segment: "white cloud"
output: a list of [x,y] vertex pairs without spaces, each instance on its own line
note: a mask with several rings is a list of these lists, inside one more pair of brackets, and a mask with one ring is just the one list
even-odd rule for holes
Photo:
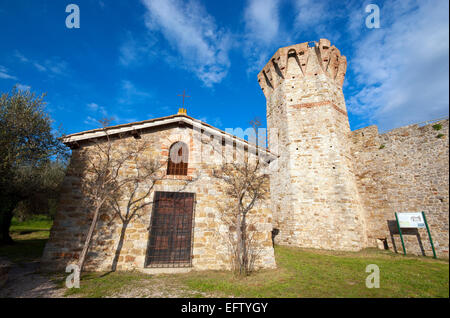
[[355,75],[355,84],[362,88],[359,92],[350,97],[348,101],[348,107],[350,112],[377,123],[382,131],[383,130],[448,115],[449,95],[449,29],[448,2],[442,1],[438,7],[434,1],[414,1],[400,2],[386,2],[381,11],[382,28],[366,31],[366,36],[356,43],[354,58],[348,63]]
[[244,41],[245,45],[244,49],[244,53],[247,57],[249,61],[249,65],[248,72],[258,72],[265,64],[270,57],[269,55],[273,54],[277,48],[277,43],[281,43],[280,39],[287,37],[280,29],[279,9],[280,0],[249,0],[244,11],[244,18],[245,28]]
[[40,64],[36,62],[34,62],[33,65],[37,70],[43,72],[47,71],[47,68]]
[[101,115],[105,117],[107,116],[107,112],[105,108],[104,107],[92,102],[93,103],[88,103],[87,106],[89,110],[95,113],[99,113]]
[[223,124],[220,118],[218,117],[217,117],[214,119],[213,126],[218,127],[224,126],[223,125]]
[[361,0],[350,0],[346,5],[344,9],[346,13],[347,19],[347,27],[348,33],[347,33],[350,37],[356,41],[359,40],[359,35],[360,37],[362,31],[367,30],[365,24],[365,20],[368,14],[365,11],[366,6],[372,2],[371,0],[366,0],[362,3]]
[[[276,0],[248,0],[244,13],[245,33],[245,43],[244,52],[249,62],[249,72],[259,72],[278,47],[303,41],[327,38],[334,44],[347,43],[344,54],[349,58],[349,64],[345,88],[359,91],[346,97],[349,111],[366,124],[377,123],[382,130],[447,115],[449,95],[448,91],[449,79],[448,2],[437,5],[434,1],[426,0],[388,1],[381,7],[381,29],[366,29],[365,24],[366,13],[365,6],[372,1],[351,0],[341,5],[322,0],[294,0],[283,2]],[[291,10],[294,17],[292,23],[280,16],[280,9],[285,13],[286,9]],[[290,8],[281,8],[286,3]]]
[[30,61],[22,54],[18,51],[16,50],[14,55],[15,55],[21,62],[26,63]]
[[67,72],[68,66],[66,62],[58,58],[54,58],[52,59],[48,59],[45,61],[45,65],[50,72],[56,75],[63,75]]
[[98,107],[99,107],[99,105],[95,103],[91,103],[87,104],[87,106],[90,110],[95,111],[97,111]]
[[166,105],[163,106],[159,108],[163,111],[166,112],[167,112],[171,109],[173,108],[173,107]]
[[137,88],[131,81],[127,80],[122,80],[121,85],[121,93],[119,98],[118,101],[120,104],[131,105],[142,101],[151,97],[152,95],[148,92],[146,92]]
[[22,84],[17,84],[16,86],[19,90],[26,91],[30,90],[31,88],[31,86]]
[[68,68],[68,64],[60,58],[58,57],[55,57],[44,60],[43,62],[32,62],[34,67],[39,71],[42,72],[46,72],[50,74],[51,76],[58,75],[63,75],[67,72]]
[[119,49],[119,62],[122,66],[139,65],[143,62],[155,57],[157,52],[154,51],[156,40],[155,38],[148,35],[143,38],[135,39],[131,33],[132,32],[128,32],[125,40]]
[[[344,4],[338,6],[333,2],[322,0],[294,0],[294,7],[296,14],[292,29],[292,31],[296,38],[299,37],[303,38],[303,41],[317,41],[321,38],[325,38],[334,43],[338,42],[341,37],[341,31],[343,22],[349,20],[349,8],[355,8],[355,3],[346,1]],[[356,4],[359,8],[361,4]]]
[[[244,41],[244,53],[249,62],[248,73],[259,72],[278,48],[292,44],[299,43],[297,39],[301,37],[303,41],[314,40],[318,40],[318,37],[325,37],[335,42],[339,37],[339,33],[329,27],[329,23],[342,12],[330,9],[330,3],[323,0],[293,0],[284,2],[280,0],[248,0],[244,13],[244,22],[245,26]],[[290,24],[287,19],[286,12],[292,13],[294,18]],[[309,34],[310,38],[305,38],[305,34]],[[287,7],[281,8],[286,3]],[[282,11],[284,15],[280,16]]]
[[84,124],[91,126],[94,126],[99,127],[100,125],[99,121],[96,119],[90,116],[89,116],[84,120]]
[[39,71],[48,73],[52,76],[57,75],[64,75],[68,70],[68,65],[65,61],[58,57],[54,57],[43,60],[45,61],[40,61],[32,60],[28,58],[18,51],[15,51],[15,56],[20,62],[25,63],[29,63]]
[[137,60],[137,50],[135,46],[135,42],[128,41],[122,45],[119,50],[120,50],[120,54],[119,61],[121,65],[127,66]]
[[207,116],[203,116],[197,119],[203,122],[208,123],[209,123],[213,126],[219,128],[223,126],[223,124],[220,117],[214,117],[214,118],[210,120]]
[[101,119],[105,118],[109,118],[106,108],[96,103],[92,102],[87,104],[86,105],[87,109],[89,110],[90,114],[86,119],[83,123],[90,126],[100,127],[101,125],[99,121]]
[[[340,37],[335,27],[330,27],[337,17],[342,17],[342,11],[331,7],[330,1],[320,0],[293,0],[289,1],[273,0],[248,0],[244,13],[244,22],[245,26],[244,41],[244,53],[248,60],[249,66],[247,70],[248,73],[259,72],[278,48],[289,45],[300,43],[299,38],[303,41],[316,41],[320,38],[327,38],[332,41],[336,41]],[[292,13],[294,17],[292,22],[289,21],[286,12]],[[307,39],[304,35],[308,35]],[[283,16],[280,15],[282,11]]]
[[279,12],[278,8],[279,4],[279,0],[249,0],[245,9],[244,15],[246,34],[247,39],[264,44],[269,44],[273,43],[279,35]]
[[298,12],[295,19],[295,23],[300,27],[305,28],[313,26],[317,27],[328,18],[329,11],[326,10],[325,4],[323,1],[311,0],[295,0],[295,6]]
[[125,118],[117,115],[114,115],[113,118],[114,123],[118,124],[122,124],[131,123],[138,121],[137,118],[133,117],[130,118],[128,117]]
[[17,79],[16,77],[10,74],[9,73],[8,69],[1,65],[0,66],[0,79]]
[[159,31],[182,58],[182,63],[178,62],[179,65],[192,72],[207,86],[211,86],[222,81],[227,74],[230,64],[228,55],[232,42],[231,36],[229,32],[218,27],[214,19],[197,0],[192,0],[185,2],[178,0],[141,0],[147,9],[146,22],[146,26],[152,31]]

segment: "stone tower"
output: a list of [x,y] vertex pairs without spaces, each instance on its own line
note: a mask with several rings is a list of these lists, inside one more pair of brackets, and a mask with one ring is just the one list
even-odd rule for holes
[[[267,121],[270,139],[276,138],[278,142],[276,151],[279,155],[278,164],[278,171],[272,174],[271,179],[272,206],[274,217],[274,228],[280,229],[275,241],[281,244],[312,248],[339,250],[358,250],[367,246],[367,239],[364,212],[358,192],[352,164],[349,146],[350,129],[342,87],[347,65],[346,57],[341,55],[339,50],[326,39],[320,39],[319,43],[315,42],[308,42],[280,48],[258,75],[258,80],[267,101]],[[273,144],[268,146],[273,150]]]

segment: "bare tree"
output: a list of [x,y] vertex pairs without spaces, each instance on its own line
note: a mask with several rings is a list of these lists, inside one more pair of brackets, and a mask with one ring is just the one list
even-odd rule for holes
[[222,189],[229,199],[224,203],[218,203],[218,207],[221,214],[221,221],[229,227],[228,237],[231,249],[234,270],[241,275],[248,275],[253,269],[254,264],[259,254],[257,243],[255,239],[256,230],[254,212],[255,205],[259,204],[265,197],[268,193],[268,177],[263,171],[261,162],[258,159],[254,164],[247,161],[243,163],[225,163],[219,168],[214,170],[214,176],[222,181]]
[[[82,184],[84,192],[88,197],[88,205],[94,209],[93,217],[79,261],[80,272],[82,271],[95,229],[97,224],[100,211],[107,208],[113,211],[112,223],[119,217],[122,224],[119,240],[112,264],[111,270],[115,272],[123,245],[127,228],[129,224],[133,219],[141,216],[139,212],[153,203],[150,199],[150,195],[154,190],[156,183],[164,178],[166,174],[164,168],[167,164],[167,158],[163,159],[159,156],[153,157],[145,153],[151,149],[151,145],[139,136],[134,140],[121,143],[115,143],[112,136],[109,136],[106,127],[110,120],[102,120],[101,123],[105,134],[105,138],[92,141],[93,147],[82,155],[87,165]],[[198,179],[194,177],[179,181],[181,186],[177,191],[182,191],[188,184]],[[178,152],[173,151],[170,155],[172,161],[177,161]]]
[[[213,171],[213,176],[220,180],[219,186],[229,199],[224,202],[218,202],[217,205],[221,215],[221,220],[229,229],[227,237],[230,247],[233,265],[235,272],[241,275],[247,275],[253,270],[255,262],[259,255],[259,249],[256,237],[257,233],[255,223],[257,218],[255,207],[268,197],[269,189],[269,178],[266,172],[266,163],[258,157],[258,147],[255,152],[250,154],[248,150],[241,149],[246,152],[240,159],[228,160],[221,150],[220,152],[223,156],[222,165]],[[252,124],[255,130],[261,125],[255,120]]]
[[259,117],[254,117],[249,123],[252,128],[253,128],[254,132],[254,136],[250,136],[249,138],[249,142],[255,144],[256,146],[256,154],[258,155],[260,149],[262,148],[266,148],[267,146],[267,132],[265,128],[261,128],[262,124],[263,124],[261,118]]
[[[137,212],[148,204],[143,201],[149,195],[153,188],[155,180],[163,177],[157,174],[163,164],[156,159],[149,162],[149,160],[138,159],[143,152],[149,148],[148,143],[140,139],[136,139],[136,141],[131,143],[126,143],[120,146],[115,145],[113,141],[113,137],[108,134],[106,127],[110,120],[101,120],[105,137],[91,141],[93,145],[81,153],[82,159],[86,166],[81,182],[88,206],[93,209],[93,216],[79,260],[79,268],[81,273],[85,264],[86,258],[97,223],[100,211],[108,206],[112,207],[117,212],[123,223],[127,225]],[[121,214],[118,209],[118,200],[123,197],[124,189],[134,189],[131,194],[127,207],[125,215]],[[144,181],[149,183],[148,189],[143,194],[137,195],[137,189],[141,191],[139,187]],[[137,173],[124,175],[125,169],[129,168],[130,164],[135,164]],[[127,230],[125,226],[123,231]]]
[[[165,165],[167,161],[163,161],[158,158],[149,158],[146,156],[139,156],[148,146],[146,142],[135,144],[131,152],[130,164],[134,166],[132,174],[127,176],[127,181],[122,187],[118,195],[112,198],[111,205],[116,215],[120,218],[122,225],[119,241],[116,250],[111,270],[115,272],[123,245],[126,231],[129,224],[134,218],[142,216],[138,213],[146,207],[153,204],[149,199],[157,181],[162,179],[165,175],[162,169]],[[121,202],[127,202],[122,205]]]
[[[127,164],[132,165],[134,171],[132,172],[128,169],[126,181],[121,183],[121,189],[117,191],[117,195],[111,198],[111,205],[115,215],[119,217],[122,223],[122,226],[119,240],[111,268],[112,272],[116,270],[118,262],[123,245],[126,231],[129,224],[133,219],[141,217],[140,213],[146,206],[150,206],[155,202],[149,200],[151,194],[154,190],[155,186],[158,181],[163,179],[166,174],[163,168],[166,167],[168,160],[162,160],[159,158],[151,158],[141,155],[145,149],[149,149],[148,143],[144,142],[133,146],[129,150],[132,155]],[[179,180],[179,187],[176,192],[181,192],[191,183],[196,181],[199,178],[192,175],[189,179]],[[170,156],[173,161],[176,161],[177,151],[172,150]]]

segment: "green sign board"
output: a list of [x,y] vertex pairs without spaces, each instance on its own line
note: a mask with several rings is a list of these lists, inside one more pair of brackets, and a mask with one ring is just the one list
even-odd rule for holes
[[433,258],[437,258],[429,227],[424,212],[407,212],[399,213],[395,212],[395,215],[400,236],[402,244],[404,255],[406,255],[406,251],[403,238],[402,232],[401,228],[426,228],[427,230],[433,253]]

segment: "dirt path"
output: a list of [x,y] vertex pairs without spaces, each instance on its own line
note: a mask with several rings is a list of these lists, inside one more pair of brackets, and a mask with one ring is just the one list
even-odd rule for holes
[[[39,273],[39,261],[34,261],[25,263],[13,264],[8,273],[8,279],[5,285],[0,288],[0,298],[59,298],[64,297],[65,288],[61,288],[54,283],[49,276]],[[144,280],[135,282],[106,297],[119,298],[168,298],[191,297],[216,297],[214,295],[190,290],[172,279],[163,276],[161,277],[155,276],[150,280]],[[71,295],[70,297],[81,297],[81,295]]]
[[109,297],[118,298],[195,298],[202,297],[200,298],[219,297],[210,293],[205,293],[191,290],[185,286],[174,280],[163,276],[161,277],[155,276],[150,280],[144,280],[133,283],[133,285],[123,288],[118,292]]
[[64,289],[59,287],[48,277],[43,275],[38,272],[39,266],[39,262],[37,261],[18,264],[12,264],[8,274],[8,279],[5,285],[0,288],[0,298],[48,298],[63,297],[64,293]]

